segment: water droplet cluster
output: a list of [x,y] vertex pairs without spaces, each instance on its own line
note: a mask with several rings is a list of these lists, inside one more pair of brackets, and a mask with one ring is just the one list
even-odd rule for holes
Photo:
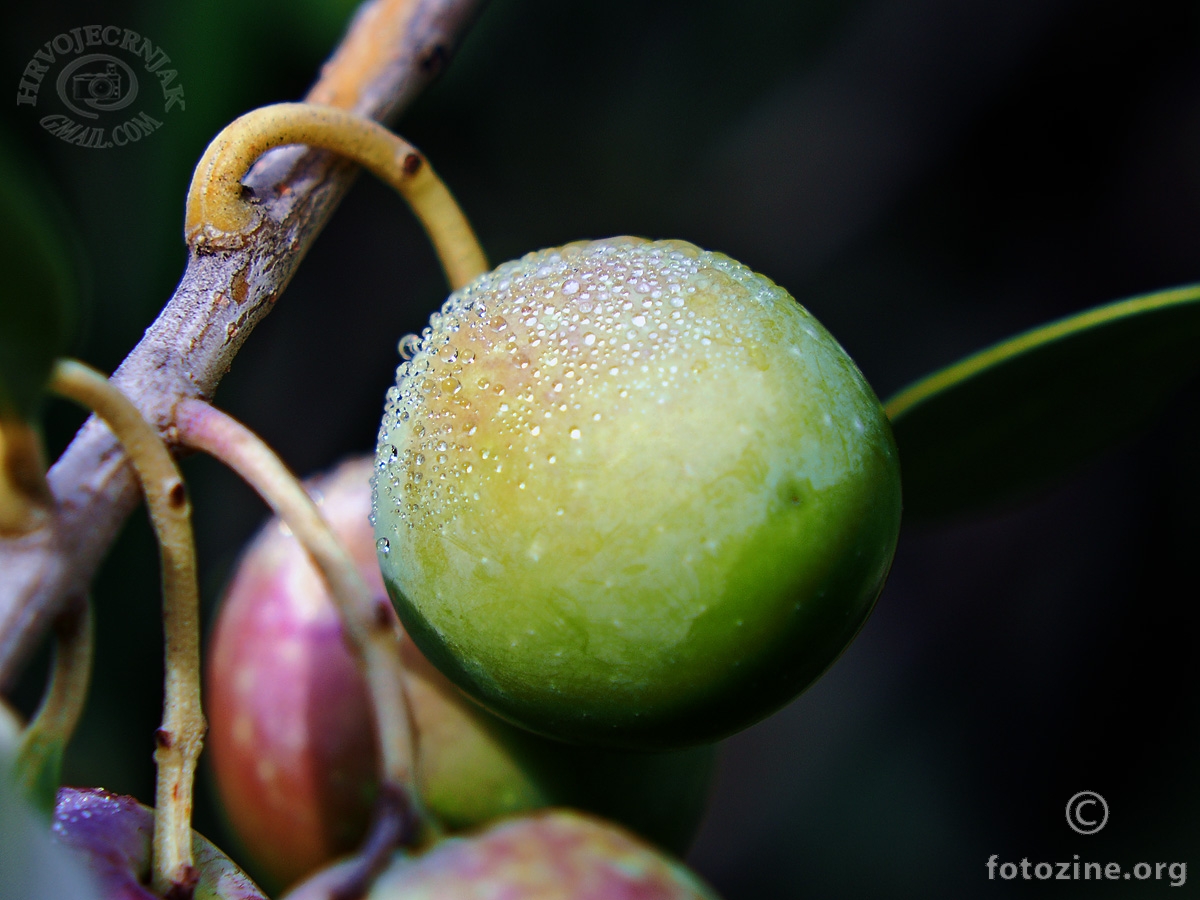
[[602,442],[605,429],[622,427],[632,408],[642,411],[677,400],[691,380],[730,363],[764,369],[769,365],[763,346],[779,342],[778,328],[770,315],[746,315],[746,306],[796,305],[782,289],[733,260],[680,241],[653,242],[624,238],[575,244],[531,254],[501,266],[450,297],[420,335],[402,338],[396,384],[389,392],[378,444],[376,505],[387,505],[407,527],[439,528],[458,508],[507,491],[547,490],[558,481],[543,476],[548,468],[603,463],[588,452]]

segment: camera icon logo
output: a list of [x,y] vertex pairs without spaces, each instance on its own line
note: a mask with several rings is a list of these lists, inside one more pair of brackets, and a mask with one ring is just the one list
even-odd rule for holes
[[57,80],[58,94],[63,103],[74,113],[84,118],[95,119],[102,113],[114,112],[129,106],[138,94],[138,83],[136,74],[128,64],[114,56],[102,53],[94,53],[78,57],[63,69]]
[[110,102],[115,99],[120,99],[122,91],[122,76],[118,71],[115,63],[106,63],[104,72],[79,72],[73,76],[71,85],[73,99],[85,101],[91,99]]

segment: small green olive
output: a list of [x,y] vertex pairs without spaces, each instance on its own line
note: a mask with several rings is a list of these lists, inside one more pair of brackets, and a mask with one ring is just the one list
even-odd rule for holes
[[782,288],[726,257],[683,242],[616,238],[543,251],[501,266],[451,296],[419,338],[408,339],[380,430],[374,503],[378,555],[386,584],[408,632],[432,662],[489,709],[521,726],[565,741],[633,747],[665,747],[712,740],[751,724],[793,698],[829,666],[862,626],[882,586],[893,555],[900,517],[899,469],[890,427],[875,395],[849,357],[823,327]]

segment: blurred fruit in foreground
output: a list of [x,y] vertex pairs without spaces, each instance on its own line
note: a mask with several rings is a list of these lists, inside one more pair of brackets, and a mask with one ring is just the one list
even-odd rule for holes
[[101,900],[98,890],[73,855],[54,840],[48,823],[19,792],[12,767],[19,748],[22,725],[16,713],[0,698],[0,898],[19,900],[34,898],[69,898],[73,900]]
[[[323,583],[296,540],[272,520],[248,548],[225,597],[212,638],[207,673],[210,757],[224,808],[247,852],[274,878],[286,884],[356,847],[366,828],[376,785],[376,752],[366,691],[342,636],[342,627]],[[686,850],[702,815],[715,753],[713,746],[661,754],[643,754],[574,747],[543,739],[503,723],[466,699],[405,639],[402,649],[409,678],[406,685],[418,735],[418,772],[423,804],[450,830],[472,827],[506,815],[550,805],[574,805],[611,818],[678,853]],[[308,483],[323,512],[388,610],[369,522],[371,459],[349,462]]]
[[[715,895],[691,871],[612,825],[570,811],[555,810],[501,822],[473,836],[447,839],[414,858],[398,854],[368,892],[366,900],[441,900],[457,898],[479,900],[716,900]],[[324,900],[344,869],[338,866],[318,874],[289,894],[287,900]]]

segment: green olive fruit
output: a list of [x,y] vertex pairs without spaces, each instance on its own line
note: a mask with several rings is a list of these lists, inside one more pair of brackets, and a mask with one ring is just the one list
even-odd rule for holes
[[[275,520],[268,523],[245,551],[222,601],[210,643],[206,673],[209,757],[222,803],[234,832],[265,875],[285,886],[359,845],[366,831],[377,787],[377,753],[367,690],[344,638],[339,616],[325,586],[296,539]],[[468,700],[404,638],[401,646],[418,754],[416,769],[422,804],[447,829],[471,828],[504,816],[550,805],[579,807],[613,819],[674,852],[684,852],[697,828],[704,809],[714,757],[712,746],[655,754],[571,747],[511,727]],[[358,458],[307,482],[325,517],[354,560],[367,584],[385,598],[369,521],[371,458]]]
[[[481,900],[675,900],[716,900],[715,895],[688,869],[608,823],[567,811],[553,810],[496,824],[479,834],[442,841],[416,857],[398,854],[368,890],[364,900],[448,900],[454,898]],[[325,870],[291,892],[285,900],[328,900],[345,881],[346,866]]]
[[492,711],[528,729],[569,742],[661,748],[715,739],[759,720],[809,686],[843,650],[868,616],[891,564],[900,518],[899,469],[890,427],[874,393],[834,338],[782,288],[727,257],[681,242],[615,238],[542,251],[503,265],[452,295],[418,339],[408,339],[379,433],[374,513],[382,574],[407,631],[434,664]]

